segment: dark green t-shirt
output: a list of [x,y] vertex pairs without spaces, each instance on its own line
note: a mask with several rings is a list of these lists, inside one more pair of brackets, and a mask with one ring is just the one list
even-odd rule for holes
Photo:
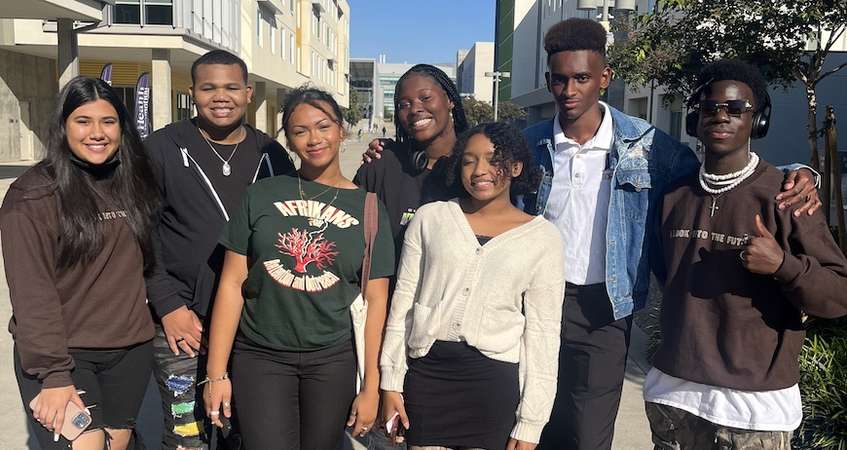
[[[352,329],[349,307],[358,294],[364,248],[364,204],[366,191],[358,189],[337,189],[304,180],[302,186],[306,200],[301,200],[297,177],[278,176],[259,181],[248,188],[239,212],[233,216],[224,229],[221,244],[232,251],[247,256],[248,276],[242,290],[244,306],[239,326],[240,335],[247,343],[281,351],[309,351],[323,349],[351,339]],[[379,203],[379,229],[374,243],[370,279],[389,277],[394,274],[394,251],[390,223],[384,206]]]

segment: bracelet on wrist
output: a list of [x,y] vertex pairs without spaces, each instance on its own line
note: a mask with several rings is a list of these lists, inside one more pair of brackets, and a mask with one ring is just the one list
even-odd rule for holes
[[206,377],[205,379],[197,383],[198,386],[201,385],[208,383],[220,382],[221,381],[227,380],[229,379],[228,372],[224,372],[220,377],[211,378],[207,376]]

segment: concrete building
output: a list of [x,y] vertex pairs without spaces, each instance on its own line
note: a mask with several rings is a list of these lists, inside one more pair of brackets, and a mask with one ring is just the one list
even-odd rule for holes
[[[281,122],[280,103],[285,91],[309,81],[332,92],[342,106],[349,104],[349,25],[350,9],[348,0],[29,0],[24,2],[3,2],[0,6],[0,20],[0,103],[4,116],[0,129],[1,161],[39,158],[46,141],[46,130],[38,125],[48,123],[58,85],[56,78],[58,53],[65,35],[71,34],[77,44],[79,74],[97,77],[105,63],[113,66],[112,83],[130,108],[134,107],[134,86],[141,73],[150,72],[152,80],[152,121],[154,129],[194,114],[188,91],[190,84],[190,64],[199,56],[212,49],[226,49],[245,59],[254,89],[254,99],[248,114],[248,122],[275,136]],[[76,32],[59,30],[63,23],[61,15],[42,13],[20,14],[21,5],[40,2],[64,5],[74,2],[83,11],[95,9],[90,5],[101,4],[101,13],[69,17],[78,21]],[[17,131],[7,130],[12,120]]]
[[[394,105],[393,101],[395,86],[400,77],[415,64],[405,63],[386,63],[386,55],[380,55],[377,65],[378,81],[378,88],[381,92],[382,99],[383,117],[387,120],[393,120],[388,117],[393,117],[394,111]],[[456,72],[454,66],[447,64],[436,64],[432,64],[442,70],[455,82],[456,80]]]
[[[490,104],[493,102],[493,78],[484,76],[486,72],[492,72],[494,68],[494,42],[475,42],[471,49],[466,51],[457,67],[456,72],[457,87],[460,93],[472,95],[475,99],[487,102]],[[462,49],[457,55],[457,62],[462,54]]]
[[378,65],[375,59],[359,58],[351,58],[350,63],[350,90],[357,93],[360,101],[363,106],[365,119],[368,121],[367,126],[369,130],[376,124],[382,123],[383,117],[383,102],[382,91],[379,87]]

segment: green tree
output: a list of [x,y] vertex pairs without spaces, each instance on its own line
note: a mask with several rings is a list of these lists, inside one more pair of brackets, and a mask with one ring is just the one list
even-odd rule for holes
[[493,120],[493,107],[489,104],[471,97],[464,97],[462,100],[464,111],[470,127],[472,127],[485,122],[489,122]]
[[344,119],[352,126],[356,126],[361,119],[365,117],[364,108],[367,106],[362,103],[360,94],[351,88],[350,92],[349,107],[343,109]]
[[498,103],[498,120],[508,122],[512,122],[523,119],[527,116],[525,109],[510,101],[504,101]]
[[619,41],[610,51],[612,65],[628,84],[643,85],[652,80],[666,87],[671,94],[685,95],[692,90],[696,74],[704,64],[719,58],[738,57],[758,66],[769,81],[785,86],[798,82],[804,85],[807,101],[807,125],[811,164],[817,168],[819,164],[817,114],[818,102],[816,88],[820,82],[847,65],[825,66],[829,53],[847,29],[847,2],[840,0],[658,0],[652,12],[616,23],[616,31],[628,33],[628,39]]
[[[492,105],[486,102],[478,100],[472,97],[465,97],[463,100],[463,105],[469,125],[472,127],[481,123],[493,121],[494,111]],[[527,114],[523,108],[512,102],[506,101],[498,102],[498,121],[511,122],[525,118]]]

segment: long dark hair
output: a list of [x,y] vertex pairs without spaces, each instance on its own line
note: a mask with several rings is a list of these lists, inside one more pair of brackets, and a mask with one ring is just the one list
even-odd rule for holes
[[[103,248],[103,226],[100,218],[101,208],[98,204],[98,198],[107,196],[126,212],[126,220],[139,244],[143,255],[145,273],[151,269],[154,261],[152,238],[153,217],[161,203],[151,164],[127,110],[113,89],[103,80],[85,77],[75,77],[60,91],[58,104],[51,121],[46,158],[40,163],[55,182],[58,202],[59,244],[58,268],[69,268],[81,263],[91,262]],[[95,185],[95,178],[83,168],[72,152],[68,144],[65,125],[69,116],[80,106],[101,99],[109,102],[117,112],[121,133],[119,147],[114,157],[116,164],[109,183]]]
[[397,113],[401,89],[403,82],[412,75],[425,75],[433,79],[444,91],[449,99],[454,105],[452,112],[454,130],[457,135],[463,132],[468,128],[468,124],[464,110],[461,97],[455,84],[447,75],[444,71],[434,66],[427,64],[417,64],[404,73],[396,83],[393,100],[395,110],[394,117],[394,121],[396,133],[396,142],[403,143],[412,139],[403,128],[401,124]]

